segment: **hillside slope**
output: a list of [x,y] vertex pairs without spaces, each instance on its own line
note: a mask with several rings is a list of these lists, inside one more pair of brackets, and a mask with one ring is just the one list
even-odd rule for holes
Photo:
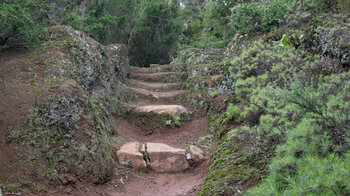
[[[253,16],[251,23],[244,23],[241,31],[236,34],[226,50],[224,57],[219,57],[209,50],[189,49],[181,53],[175,63],[187,63],[189,72],[193,74],[189,79],[188,93],[193,105],[203,107],[211,117],[209,132],[220,141],[212,158],[208,176],[199,195],[280,195],[331,194],[348,195],[350,190],[349,183],[349,135],[350,121],[349,94],[350,26],[349,17],[314,1],[294,1],[283,20],[279,21],[276,30],[265,32],[259,31],[258,25],[253,23],[261,15]],[[239,5],[235,8],[237,17],[254,15],[251,9],[259,9],[254,2]],[[275,11],[283,8],[277,7],[267,6],[266,10]],[[218,105],[226,105],[226,112],[217,110]],[[254,27],[256,32],[251,33]]]

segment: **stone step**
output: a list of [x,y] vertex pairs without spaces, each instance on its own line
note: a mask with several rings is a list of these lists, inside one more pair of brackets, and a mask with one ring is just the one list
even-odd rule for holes
[[151,64],[150,67],[150,71],[153,72],[185,72],[186,70],[186,65],[184,64],[173,64],[163,65],[155,64]]
[[136,73],[130,72],[130,77],[134,79],[150,82],[160,82],[171,83],[184,82],[187,77],[188,76],[184,73],[178,72],[166,72],[148,73]]
[[124,144],[117,153],[118,161],[119,159],[120,164],[130,166],[137,169],[146,168],[147,166],[146,162],[143,155],[140,151],[140,149],[141,145],[137,142],[131,142]]
[[178,105],[148,105],[146,106],[138,106],[134,108],[134,112],[139,113],[145,113],[162,114],[173,115],[185,113],[188,113],[187,109],[185,107]]
[[117,156],[120,164],[138,169],[146,168],[148,164],[155,172],[163,173],[164,172],[179,172],[187,169],[191,166],[194,166],[204,160],[204,152],[199,148],[195,146],[191,145],[188,150],[183,149],[179,148],[175,148],[165,144],[161,143],[147,143],[142,145],[137,142],[130,142],[123,145],[117,153]]
[[182,122],[186,121],[191,119],[192,114],[184,107],[180,105],[147,105],[142,102],[138,105],[127,103],[120,102],[118,105],[118,110],[117,117],[122,118],[138,126],[144,130],[151,130],[167,128],[174,128],[180,126]]
[[146,143],[142,149],[144,150],[148,158],[150,167],[156,172],[179,172],[185,170],[189,168],[189,164],[186,158],[186,149],[174,148],[162,143]]
[[144,68],[131,66],[130,65],[129,70],[131,73],[151,73],[151,69],[148,67],[149,68]]
[[181,95],[184,94],[185,91],[180,90],[168,92],[158,92],[150,91],[145,89],[139,88],[127,87],[140,98],[146,99],[150,99],[150,100],[158,103],[173,102],[175,99],[176,98]]
[[130,66],[130,72],[135,73],[147,73],[164,72],[185,72],[186,70],[186,65],[182,64],[173,64],[163,65],[155,64],[151,64],[150,67],[146,67],[142,68],[140,67]]
[[173,90],[178,90],[182,89],[183,85],[183,83],[168,83],[152,82],[148,82],[137,80],[132,80],[130,81],[131,85],[132,85],[136,87],[141,88],[148,90],[159,92],[161,92]]

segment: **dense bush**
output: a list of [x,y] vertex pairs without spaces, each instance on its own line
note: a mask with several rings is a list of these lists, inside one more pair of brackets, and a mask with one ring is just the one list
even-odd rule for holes
[[338,5],[341,10],[345,13],[349,14],[350,12],[350,1],[346,0],[338,0]]
[[276,29],[281,21],[285,16],[292,4],[292,0],[275,0],[271,1],[254,2],[244,3],[236,7],[235,8],[233,13],[231,17],[231,22],[234,29],[239,32],[244,33],[248,33],[250,34],[256,32],[268,32]]
[[348,92],[350,87],[349,80],[350,73],[346,72],[339,75],[332,75],[324,78],[316,87],[310,86],[305,87],[298,82],[294,82],[290,90],[286,89],[279,92],[286,104],[297,106],[300,113],[304,113],[305,115],[295,128],[285,130],[287,140],[277,148],[277,154],[270,165],[269,175],[262,184],[250,192],[251,195],[277,194],[294,195],[316,194],[337,195],[348,195],[350,191],[349,181],[350,177],[350,161],[349,157],[350,153],[350,113],[350,107],[347,103],[349,96]]
[[98,3],[95,7],[95,9],[91,9],[87,14],[83,21],[84,22],[83,31],[85,32],[94,38],[98,40],[103,43],[106,43],[107,38],[109,32],[107,30],[107,26],[110,25],[115,25],[116,23],[115,18],[111,14],[107,13],[105,9],[105,5],[102,3]]
[[10,46],[24,46],[30,44],[39,44],[40,38],[45,32],[44,28],[39,24],[35,20],[33,22],[32,13],[35,9],[36,4],[31,0],[14,0],[16,1],[5,0],[0,3],[0,24],[1,28],[0,35],[0,49]]
[[221,139],[214,155],[208,177],[204,184],[201,195],[232,195],[246,191],[262,180],[262,184],[249,191],[250,195],[286,195],[325,194],[345,195],[349,194],[349,169],[350,119],[349,92],[350,84],[349,71],[339,74],[329,70],[320,56],[311,54],[301,50],[297,50],[288,44],[282,44],[258,40],[243,50],[243,52],[232,60],[230,69],[234,77],[233,85],[235,89],[235,108],[232,104],[227,108],[226,117],[235,116],[239,110],[244,122],[241,127],[231,130],[220,130],[231,126],[225,118],[217,123],[217,128],[213,128]]

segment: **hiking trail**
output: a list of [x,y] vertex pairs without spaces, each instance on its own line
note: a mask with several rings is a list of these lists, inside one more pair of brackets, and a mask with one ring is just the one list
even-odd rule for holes
[[[126,142],[117,152],[119,162],[116,169],[117,175],[107,184],[99,187],[106,195],[117,196],[137,195],[148,196],[163,196],[196,195],[200,188],[206,176],[209,163],[208,155],[198,146],[196,146],[200,137],[207,135],[206,131],[208,124],[208,120],[206,116],[196,116],[186,107],[175,103],[177,98],[186,92],[181,90],[184,86],[185,76],[184,65],[152,65],[148,68],[130,67],[129,74],[130,78],[126,84],[125,88],[136,94],[136,99],[124,104],[130,108],[131,118],[138,118],[146,121],[153,118],[160,119],[165,115],[175,116],[180,115],[190,116],[185,122],[181,122],[181,126],[175,127],[171,127],[167,126],[150,129],[144,128],[142,125],[133,123],[133,121],[121,119],[116,120],[118,135],[124,138]],[[99,192],[96,188],[92,190]]]

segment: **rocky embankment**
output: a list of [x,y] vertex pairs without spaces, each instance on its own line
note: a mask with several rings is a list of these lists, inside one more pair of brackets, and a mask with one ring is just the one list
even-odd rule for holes
[[[33,100],[33,104],[28,105],[27,117],[23,125],[16,124],[16,128],[9,133],[8,142],[15,142],[24,147],[27,155],[26,167],[31,168],[27,173],[35,180],[48,180],[56,182],[70,183],[89,177],[96,183],[105,182],[112,176],[115,165],[115,158],[113,138],[116,134],[113,114],[117,112],[118,87],[127,76],[128,70],[128,54],[127,49],[124,45],[118,44],[103,46],[83,33],[68,26],[55,26],[49,28],[47,37],[42,47],[28,53],[26,57],[28,62],[22,70],[29,70],[29,77],[22,77],[16,80],[17,83],[22,84],[30,91],[29,96],[20,99]],[[9,92],[3,92],[5,95],[11,91],[10,85],[2,90]],[[9,63],[17,61],[9,59]],[[4,74],[7,70],[1,70]]]

